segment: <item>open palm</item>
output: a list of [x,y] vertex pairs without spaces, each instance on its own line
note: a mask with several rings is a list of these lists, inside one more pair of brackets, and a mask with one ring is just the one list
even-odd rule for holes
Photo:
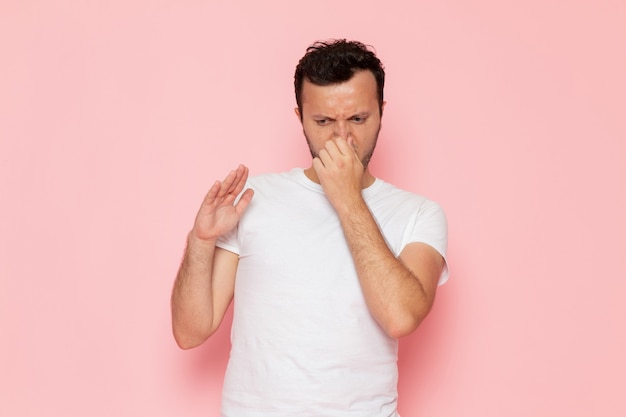
[[236,199],[243,189],[248,177],[248,168],[241,164],[237,169],[230,172],[223,181],[216,181],[206,195],[196,217],[193,231],[198,239],[207,240],[214,240],[232,230],[238,223],[253,196],[253,190],[249,189],[244,192],[235,205]]

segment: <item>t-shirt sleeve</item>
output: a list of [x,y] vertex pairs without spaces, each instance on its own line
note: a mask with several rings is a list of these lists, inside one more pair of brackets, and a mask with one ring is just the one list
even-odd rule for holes
[[441,207],[436,203],[432,201],[426,200],[420,206],[406,230],[403,247],[410,243],[417,242],[425,243],[431,246],[441,254],[444,259],[444,267],[438,283],[440,285],[444,284],[449,278],[449,273],[448,264],[446,256],[447,250],[447,221],[445,213]]
[[226,234],[219,237],[216,243],[216,246],[234,253],[239,254],[240,252],[238,240],[238,226]]

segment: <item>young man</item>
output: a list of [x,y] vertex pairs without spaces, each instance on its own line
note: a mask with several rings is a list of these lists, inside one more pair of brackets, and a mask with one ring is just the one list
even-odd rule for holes
[[175,340],[184,349],[200,345],[218,328],[231,301],[235,298],[231,353],[223,390],[222,415],[226,417],[322,416],[397,417],[397,339],[414,331],[430,310],[438,284],[448,279],[445,258],[447,235],[445,215],[436,203],[399,189],[371,175],[368,165],[376,144],[385,103],[383,99],[384,69],[378,58],[360,42],[337,41],[313,44],[298,64],[295,75],[296,109],[313,159],[310,168],[248,178],[248,170],[243,164],[209,189],[188,236],[186,251],[172,293],[172,317]]

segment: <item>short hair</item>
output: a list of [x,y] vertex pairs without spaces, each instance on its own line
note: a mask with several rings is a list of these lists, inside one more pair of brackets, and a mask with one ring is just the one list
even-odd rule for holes
[[302,88],[305,80],[317,85],[323,86],[340,83],[350,80],[356,72],[369,69],[375,78],[377,85],[377,92],[380,111],[382,115],[383,99],[383,93],[385,77],[384,66],[374,52],[361,42],[340,39],[328,41],[318,41],[308,47],[306,53],[300,60],[295,70],[294,79],[295,95],[298,108],[302,116]]

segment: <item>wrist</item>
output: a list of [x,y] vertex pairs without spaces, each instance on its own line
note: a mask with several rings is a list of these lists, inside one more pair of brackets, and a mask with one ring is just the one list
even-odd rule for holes
[[187,239],[188,245],[203,247],[210,247],[215,246],[219,236],[211,237],[200,237],[197,233],[195,229],[192,229],[188,234]]

